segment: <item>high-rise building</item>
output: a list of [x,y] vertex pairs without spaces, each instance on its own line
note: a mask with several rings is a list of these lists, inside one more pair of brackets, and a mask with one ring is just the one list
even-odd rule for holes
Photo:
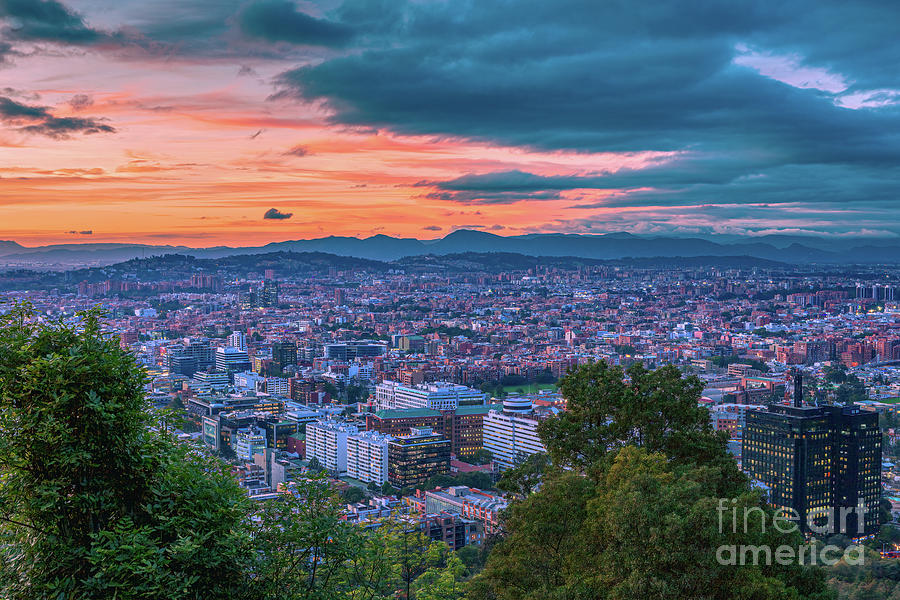
[[499,468],[503,470],[513,467],[530,455],[547,451],[537,432],[539,420],[533,413],[531,400],[522,398],[509,398],[503,401],[503,410],[489,410],[483,421],[483,447],[491,452]]
[[411,428],[409,435],[398,436],[388,442],[388,480],[391,485],[399,489],[423,483],[435,475],[448,473],[450,469],[450,441],[433,432],[431,428]]
[[348,437],[357,433],[358,429],[355,425],[329,420],[306,424],[306,459],[316,458],[323,467],[331,472],[344,476],[347,472],[347,441]]
[[246,352],[247,348],[246,342],[246,338],[244,333],[239,331],[235,331],[228,336],[226,343],[228,347],[232,347]]
[[366,415],[366,429],[390,435],[398,435],[408,432],[411,427],[429,427],[451,441],[451,452],[460,457],[471,456],[483,447],[483,424],[484,418],[490,410],[500,410],[503,406],[499,404],[461,406],[455,409],[440,411],[425,408],[419,409],[395,409],[381,410]]
[[258,292],[257,299],[258,305],[262,307],[276,307],[279,302],[279,287],[278,282],[272,279],[266,279]]
[[297,347],[294,342],[286,341],[273,342],[272,351],[272,366],[279,372],[283,372],[288,365],[297,365],[298,356],[297,353]]
[[334,293],[335,305],[341,306],[345,304],[345,293],[344,289],[340,288],[335,288]]
[[235,454],[240,458],[247,461],[253,461],[253,454],[264,452],[266,445],[266,433],[262,428],[255,427],[245,429],[241,429],[236,432],[233,442]]
[[[769,501],[774,507],[795,510],[803,531],[810,531],[809,523],[819,528],[830,522],[835,529],[827,533],[843,533],[853,538],[874,533],[878,530],[879,516],[881,453],[881,438],[877,413],[861,410],[855,406],[800,406],[796,400],[793,406],[771,405],[766,409],[747,412],[742,445],[742,466],[750,477],[765,485],[769,491]],[[857,507],[865,507],[862,524],[858,521]]]
[[229,373],[244,371],[249,371],[252,367],[246,351],[234,346],[217,347],[215,357],[215,367],[217,371]]
[[393,437],[373,431],[367,431],[352,435],[347,438],[347,475],[366,483],[384,484],[387,480],[388,474],[388,443]]

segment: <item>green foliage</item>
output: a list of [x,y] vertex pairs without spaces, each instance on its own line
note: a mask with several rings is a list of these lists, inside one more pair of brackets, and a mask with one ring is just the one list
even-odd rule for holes
[[[743,544],[798,547],[803,541],[799,534],[782,535],[771,527],[771,511],[762,507],[759,496],[748,489],[738,496],[737,507],[757,507],[746,533],[733,533],[730,527],[719,528],[716,499],[708,494],[722,474],[714,467],[675,464],[663,455],[629,445],[619,450],[607,468],[594,479],[568,471],[546,479],[540,491],[511,506],[505,523],[509,536],[494,547],[484,570],[473,580],[472,597],[505,600],[564,598],[639,600],[647,598],[686,599],[721,598],[829,598],[820,569],[794,566],[720,565],[715,552],[722,545]],[[769,526],[762,534],[758,519],[765,509]]]
[[493,455],[490,450],[484,448],[480,448],[471,456],[466,458],[466,461],[471,464],[478,465],[483,465],[489,463],[494,459]]
[[606,455],[626,445],[634,445],[662,453],[676,461],[703,464],[714,463],[729,474],[717,492],[723,496],[745,481],[728,453],[724,434],[712,430],[707,409],[697,405],[704,385],[695,377],[684,378],[675,366],[667,366],[650,372],[638,362],[625,371],[601,361],[570,371],[561,381],[560,387],[564,397],[568,399],[567,411],[540,424],[539,433],[554,464],[583,471],[603,466]]
[[711,362],[715,365],[721,368],[725,368],[729,365],[734,363],[749,364],[753,368],[765,373],[769,371],[769,367],[765,362],[755,359],[745,357],[743,358],[736,355],[730,355],[728,356],[717,356],[712,358]]
[[360,502],[365,499],[366,495],[364,490],[358,487],[352,485],[342,493],[342,499],[345,503],[354,504]]
[[[533,455],[505,474],[498,486],[519,497],[505,513],[503,524],[506,535],[491,550],[485,568],[471,581],[469,598],[490,600],[536,600],[545,598],[634,600],[648,598],[700,599],[713,598],[830,598],[821,569],[798,565],[722,565],[715,554],[721,545],[800,546],[800,533],[781,534],[771,526],[772,514],[726,453],[724,439],[710,429],[707,411],[697,406],[702,386],[696,378],[682,378],[677,369],[667,367],[651,372],[636,364],[626,372],[599,362],[571,371],[560,384],[570,410],[546,421],[538,428],[549,455]],[[754,508],[747,531],[718,525],[718,498],[735,498],[738,509]],[[768,525],[764,533],[759,525],[763,514]]]
[[78,327],[59,324],[37,326],[27,308],[19,307],[3,317],[0,335],[0,529],[6,544],[0,548],[2,596],[11,598],[78,597],[110,597],[127,589],[130,598],[227,598],[226,590],[240,578],[245,537],[239,532],[246,513],[246,497],[218,461],[176,445],[164,432],[153,432],[143,396],[144,375],[130,356],[121,351],[113,339],[102,333],[97,312],[87,313]]
[[294,492],[261,504],[251,503],[222,461],[193,446],[179,444],[150,415],[143,396],[144,373],[101,329],[97,313],[88,313],[78,326],[34,324],[32,313],[22,306],[0,318],[0,533],[0,598],[76,600],[99,598],[170,600],[369,600],[392,598],[403,588],[410,599],[459,599],[465,566],[445,545],[432,542],[417,530],[389,522],[371,531],[346,522],[341,512],[341,502],[322,479],[297,482]]
[[519,497],[525,497],[532,493],[539,484],[550,467],[548,455],[541,453],[537,453],[528,456],[513,468],[505,470],[497,485],[498,489],[515,495]]

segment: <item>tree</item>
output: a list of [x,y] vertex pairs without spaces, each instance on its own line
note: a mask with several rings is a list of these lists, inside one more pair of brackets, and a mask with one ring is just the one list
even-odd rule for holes
[[483,465],[489,463],[493,460],[493,455],[489,449],[483,448],[479,448],[473,455],[468,458],[468,463],[478,465]]
[[317,457],[313,457],[309,459],[307,466],[308,470],[314,473],[318,473],[325,470],[320,462]]
[[355,583],[349,567],[361,552],[365,542],[360,529],[342,520],[339,502],[325,481],[316,479],[298,482],[291,493],[281,495],[274,500],[264,503],[253,526],[253,538],[258,559],[252,580],[253,596],[261,598],[335,598]]
[[701,464],[714,462],[730,476],[722,481],[726,487],[718,491],[722,496],[745,480],[727,451],[727,437],[711,428],[708,410],[697,405],[704,385],[697,377],[684,378],[677,368],[670,365],[651,372],[638,362],[625,371],[600,361],[571,370],[562,380],[560,386],[563,396],[568,399],[567,411],[540,424],[539,432],[554,465],[584,471],[603,466],[605,457],[614,455],[614,451],[626,445],[642,446],[652,452],[660,452],[676,461]]
[[101,329],[98,312],[87,312],[78,325],[38,324],[28,307],[19,306],[0,318],[0,500],[0,566],[0,596],[12,598],[112,597],[117,590],[127,590],[130,598],[227,598],[243,576],[248,539],[242,533],[248,500],[221,463],[203,453],[175,443],[161,428],[154,429],[144,401],[144,372]]
[[[780,598],[829,598],[822,571],[814,567],[766,565],[721,564],[717,554],[719,547],[734,545],[799,547],[804,541],[799,533],[781,535],[771,525],[772,512],[761,503],[759,495],[745,487],[733,506],[754,508],[747,530],[719,526],[716,508],[718,499],[707,494],[718,485],[713,480],[720,475],[715,468],[675,464],[660,453],[629,445],[618,450],[610,464],[595,480],[567,470],[545,481],[541,490],[510,506],[506,521],[508,536],[493,548],[483,571],[473,580],[472,597],[505,600],[552,598],[588,598],[628,600],[651,598],[683,599]],[[759,517],[765,513],[768,526],[763,534]]]
[[344,502],[350,504],[354,504],[362,501],[365,497],[365,492],[360,488],[355,486],[351,486],[342,493],[342,498]]
[[[696,599],[765,598],[830,599],[821,569],[793,564],[723,564],[717,552],[720,548],[739,545],[798,548],[804,540],[798,532],[783,534],[772,526],[773,514],[726,453],[724,440],[709,428],[707,411],[697,406],[702,387],[695,378],[682,378],[678,370],[666,367],[651,372],[638,365],[625,372],[602,363],[583,366],[569,373],[561,383],[570,410],[543,423],[538,429],[549,455],[534,455],[504,476],[499,485],[518,496],[502,517],[506,536],[494,545],[484,569],[471,581],[470,598],[490,600],[534,600],[546,598],[589,598],[625,600],[649,598]],[[720,499],[734,499],[725,506],[751,509],[747,528],[732,529],[718,523]],[[763,517],[768,527],[760,528]]]

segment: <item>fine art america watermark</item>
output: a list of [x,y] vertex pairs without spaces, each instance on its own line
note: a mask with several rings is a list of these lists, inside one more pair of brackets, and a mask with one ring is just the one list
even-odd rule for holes
[[[818,545],[812,540],[798,546],[785,544],[776,546],[765,544],[751,545],[723,544],[716,549],[716,561],[722,565],[786,565],[794,564],[831,566],[842,560],[851,565],[862,565],[864,561],[864,549],[862,545],[852,544],[843,549],[833,544]],[[769,526],[779,533],[788,534],[800,530],[801,516],[795,509],[789,507],[778,509],[773,516],[757,506],[739,506],[737,499],[720,498],[717,507],[719,533],[766,534]],[[853,537],[852,527],[848,527],[848,521],[856,526],[856,538],[864,534],[864,518],[867,508],[861,504],[855,507],[841,507],[835,510],[825,509],[811,511],[807,514],[805,531],[813,535],[826,536],[841,534]]]

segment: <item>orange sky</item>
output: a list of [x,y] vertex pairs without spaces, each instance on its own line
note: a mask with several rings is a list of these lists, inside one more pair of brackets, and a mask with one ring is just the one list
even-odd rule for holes
[[[786,6],[783,24],[759,18],[752,6],[737,5],[720,14],[678,2],[622,10],[586,0],[523,4],[520,11],[498,1],[446,2],[339,0],[0,0],[0,238],[28,245],[74,242],[141,242],[190,246],[249,245],[330,235],[440,237],[462,227],[509,235],[537,232],[714,235],[786,234],[877,237],[900,237],[896,197],[900,87],[880,65],[896,63],[889,31],[877,26],[897,20],[877,9],[847,11],[841,3]],[[332,123],[379,123],[383,129],[337,126]],[[841,23],[827,38],[819,34],[826,22]],[[291,218],[263,219],[272,209]]]
[[[440,237],[459,227],[481,227],[502,235],[551,230],[554,221],[598,214],[598,209],[572,209],[573,199],[597,201],[609,192],[571,190],[555,201],[468,205],[426,197],[433,189],[419,182],[521,168],[536,174],[595,174],[644,165],[655,155],[543,153],[458,140],[395,136],[389,132],[355,131],[328,126],[324,112],[292,101],[268,99],[272,91],[264,76],[243,76],[234,65],[121,62],[95,55],[80,56],[23,58],[6,74],[8,86],[40,95],[30,103],[52,107],[53,115],[102,117],[118,131],[58,140],[6,130],[0,132],[0,237],[28,245],[80,241],[129,241],[192,246],[245,245],[329,235],[366,236],[378,233],[423,238]],[[92,104],[76,109],[68,104],[78,93],[90,96]],[[283,220],[261,219],[270,207],[294,216]],[[299,145],[307,152],[302,157],[285,153]]]

